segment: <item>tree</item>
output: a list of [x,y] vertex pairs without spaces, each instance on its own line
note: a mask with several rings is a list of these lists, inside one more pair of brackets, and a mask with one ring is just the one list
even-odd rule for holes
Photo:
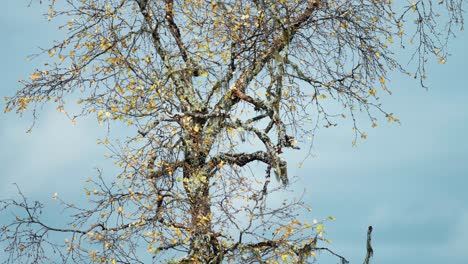
[[[15,96],[7,99],[6,111],[24,112],[31,107],[35,118],[38,107],[52,100],[73,122],[81,116],[96,115],[98,123],[110,126],[121,121],[136,130],[134,136],[113,144],[107,139],[101,142],[113,151],[113,158],[122,169],[113,182],[106,182],[101,175],[88,181],[95,186],[86,189],[91,206],[85,209],[63,202],[64,207],[73,212],[70,227],[53,228],[40,219],[42,204],[29,202],[20,192],[22,200],[2,200],[2,210],[15,206],[23,210],[13,222],[3,227],[0,240],[8,242],[9,262],[43,263],[51,261],[49,253],[57,252],[64,262],[141,263],[141,246],[152,254],[155,262],[206,263],[236,262],[245,263],[308,262],[320,250],[327,250],[345,262],[344,258],[317,243],[323,239],[323,222],[307,223],[298,218],[301,208],[307,210],[308,206],[299,199],[292,199],[276,207],[269,199],[276,192],[288,188],[289,178],[284,150],[311,146],[310,140],[319,126],[335,126],[340,118],[350,117],[356,139],[367,137],[356,122],[356,115],[366,115],[374,128],[382,116],[393,123],[399,120],[381,107],[377,93],[391,93],[386,85],[388,73],[395,71],[410,74],[397,60],[393,51],[409,44],[413,51],[414,76],[423,82],[426,77],[425,65],[431,54],[445,64],[447,43],[456,25],[463,25],[462,0],[422,1],[395,4],[386,0],[293,1],[289,0],[184,1],[126,0],[78,1],[68,0],[61,3],[50,0],[47,19],[63,16],[69,20],[63,27],[68,37],[40,53],[51,56],[50,62],[32,73]],[[65,98],[77,98],[82,110],[78,114],[67,111]],[[69,237],[64,244],[46,240],[51,232],[67,233]],[[251,169],[257,165],[265,169],[262,175]],[[442,27],[437,24],[439,15],[445,19]],[[279,184],[270,181],[272,172]]]

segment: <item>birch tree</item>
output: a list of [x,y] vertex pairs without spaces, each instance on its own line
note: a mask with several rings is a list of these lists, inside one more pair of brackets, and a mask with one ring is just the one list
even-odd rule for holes
[[[4,226],[0,238],[5,244],[9,263],[49,263],[53,260],[66,263],[145,263],[149,254],[155,263],[169,262],[186,263],[310,263],[319,251],[327,251],[345,263],[346,259],[318,243],[325,241],[322,221],[301,220],[300,216],[310,208],[299,199],[290,199],[280,204],[270,202],[276,192],[290,189],[286,150],[308,149],[318,128],[334,126],[339,122],[351,122],[355,140],[366,137],[364,130],[356,121],[359,116],[369,117],[366,129],[385,121],[398,122],[397,118],[380,104],[379,97],[391,93],[387,74],[398,72],[420,79],[423,86],[426,75],[425,65],[429,61],[446,62],[447,44],[455,27],[462,27],[462,0],[421,1],[359,0],[80,0],[42,1],[48,6],[47,19],[68,19],[60,29],[67,36],[36,55],[49,57],[49,61],[21,82],[22,88],[7,100],[6,112],[32,112],[35,119],[43,103],[53,104],[73,122],[90,115],[113,134],[112,126],[119,123],[127,124],[134,135],[117,141],[105,139],[100,142],[112,151],[112,158],[122,171],[109,182],[100,174],[89,179],[85,191],[89,198],[89,207],[83,208],[61,201],[70,214],[72,223],[53,228],[41,219],[42,204],[30,201],[21,194],[21,199],[2,201],[2,211],[15,206],[21,210],[14,221]],[[400,61],[395,53],[403,48],[413,53],[412,63]],[[50,241],[54,233],[65,233],[66,243]],[[80,112],[69,111],[69,105],[79,105]]]

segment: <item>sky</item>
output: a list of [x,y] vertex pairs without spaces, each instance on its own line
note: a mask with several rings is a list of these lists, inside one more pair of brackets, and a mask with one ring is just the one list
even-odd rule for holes
[[[428,64],[429,90],[422,89],[413,79],[395,75],[389,85],[393,90],[393,95],[382,99],[387,110],[394,113],[401,120],[401,124],[381,124],[376,128],[366,130],[369,137],[354,148],[351,143],[353,135],[349,126],[345,125],[319,130],[311,156],[300,170],[292,161],[290,174],[298,176],[299,181],[290,188],[307,189],[305,199],[313,208],[311,218],[322,218],[332,215],[337,219],[326,223],[326,235],[333,242],[328,246],[354,263],[362,263],[364,258],[367,226],[373,225],[374,263],[384,264],[401,263],[433,263],[468,264],[468,138],[468,88],[466,81],[468,70],[468,33],[460,32],[450,45],[450,56],[445,65],[439,65],[435,59]],[[63,115],[51,107],[44,107],[31,134],[26,132],[32,121],[31,115],[0,114],[0,199],[15,197],[16,190],[12,183],[17,183],[28,197],[47,202],[46,221],[57,222],[57,213],[51,199],[54,192],[58,192],[63,199],[70,201],[81,198],[85,178],[94,175],[97,167],[110,174],[116,170],[104,156],[106,150],[96,144],[97,139],[104,137],[105,132],[92,118],[79,120],[75,126]],[[60,38],[55,26],[48,23],[40,14],[46,11],[46,6],[27,8],[28,0],[3,2],[5,8],[0,20],[0,59],[0,97],[13,95],[20,87],[18,80],[27,77],[42,61],[26,62],[26,57]],[[336,259],[324,255],[319,256],[319,263],[337,263]],[[296,160],[306,153],[294,153],[291,159]],[[0,110],[6,106],[0,99]]]

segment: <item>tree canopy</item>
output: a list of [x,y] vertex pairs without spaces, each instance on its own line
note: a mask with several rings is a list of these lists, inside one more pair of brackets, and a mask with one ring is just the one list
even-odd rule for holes
[[[121,122],[134,129],[134,135],[115,143],[106,139],[101,142],[113,152],[112,158],[122,170],[113,182],[106,182],[101,175],[91,179],[85,193],[89,196],[90,208],[80,208],[62,201],[64,206],[71,211],[72,222],[65,228],[48,227],[40,218],[42,204],[14,200],[2,201],[3,209],[15,206],[23,209],[23,213],[1,230],[0,241],[8,241],[9,262],[49,263],[51,249],[65,262],[88,263],[144,263],[142,248],[152,255],[155,262],[173,261],[183,263],[306,263],[314,259],[317,251],[327,250],[345,262],[344,258],[317,243],[323,239],[323,221],[309,222],[299,219],[300,210],[309,210],[300,199],[291,199],[278,206],[268,201],[274,193],[288,187],[290,177],[284,150],[310,147],[317,128],[335,126],[343,117],[351,120],[356,140],[367,136],[356,121],[358,115],[368,116],[372,128],[382,119],[398,123],[394,115],[384,110],[379,101],[380,94],[392,94],[387,86],[389,73],[398,71],[420,79],[423,86],[427,74],[425,68],[427,61],[433,58],[442,64],[446,62],[448,41],[453,34],[453,27],[463,25],[462,8],[463,0],[429,0],[393,2],[389,0],[237,0],[233,1],[209,0],[73,0],[61,1],[49,0],[47,18],[65,17],[68,22],[60,27],[67,36],[37,55],[50,56],[49,62],[21,82],[23,87],[7,101],[6,112],[32,110],[36,119],[36,112],[43,103],[51,102],[74,122],[82,116],[95,115],[98,123],[108,126]],[[395,52],[403,48],[411,50],[413,63],[400,62]],[[46,241],[51,232],[68,233],[65,244]],[[67,109],[69,98],[81,107],[75,114]],[[272,173],[279,183],[270,180]],[[259,167],[266,172],[258,173]]]

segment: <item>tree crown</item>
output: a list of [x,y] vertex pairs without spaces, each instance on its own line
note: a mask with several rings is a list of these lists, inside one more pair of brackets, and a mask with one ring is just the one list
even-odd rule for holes
[[[393,52],[408,45],[414,47],[414,76],[422,81],[426,78],[425,65],[429,55],[434,55],[440,63],[445,63],[447,42],[453,26],[462,24],[462,0],[422,1],[394,4],[390,1],[360,0],[321,1],[265,0],[208,1],[188,0],[122,0],[78,1],[68,0],[63,3],[49,2],[48,20],[64,15],[69,20],[62,28],[68,36],[41,53],[51,56],[50,62],[32,73],[15,96],[7,99],[6,111],[22,112],[31,107],[34,112],[41,103],[51,101],[74,122],[79,116],[95,114],[99,123],[123,122],[135,129],[135,135],[117,144],[102,141],[113,151],[116,163],[123,170],[110,185],[101,179],[88,180],[96,185],[86,191],[94,207],[85,211],[65,203],[67,208],[78,210],[70,229],[51,228],[40,223],[38,208],[12,202],[26,210],[27,215],[8,227],[26,226],[25,234],[40,233],[35,239],[13,241],[24,246],[10,247],[10,252],[40,262],[46,258],[40,239],[51,231],[71,233],[63,256],[78,261],[141,263],[137,249],[142,243],[156,256],[182,257],[181,262],[218,263],[225,261],[274,263],[278,260],[303,263],[321,249],[316,244],[323,234],[323,221],[311,223],[298,220],[297,206],[308,209],[300,200],[292,200],[277,207],[267,206],[268,195],[283,188],[270,183],[271,172],[286,187],[289,181],[283,150],[310,146],[310,141],[319,126],[333,126],[342,118],[350,117],[356,138],[366,136],[356,122],[356,114],[367,115],[373,127],[377,126],[380,113],[389,121],[398,122],[397,118],[383,109],[379,102],[379,93],[391,93],[387,86],[388,74],[396,70],[408,74]],[[78,98],[81,113],[67,113],[65,101],[67,97]],[[265,173],[249,173],[249,169],[259,163],[264,165]],[[436,18],[443,13],[445,25],[438,26]]]

